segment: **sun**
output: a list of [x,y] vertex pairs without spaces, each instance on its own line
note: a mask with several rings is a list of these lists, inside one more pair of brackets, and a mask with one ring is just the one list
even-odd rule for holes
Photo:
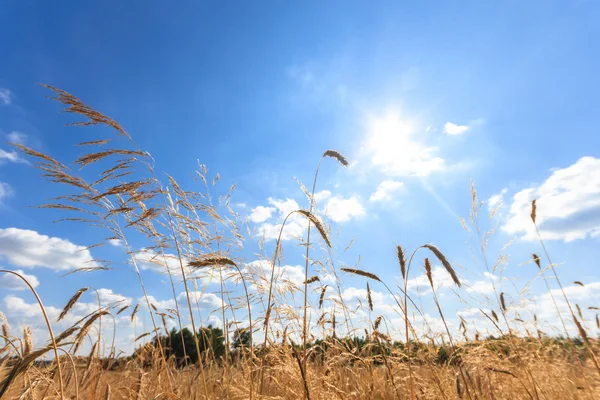
[[383,116],[372,115],[368,117],[366,126],[367,136],[365,148],[371,158],[371,162],[384,172],[396,175],[426,176],[432,172],[444,169],[444,160],[434,155],[437,149],[426,145],[422,140],[426,132],[421,130],[409,118],[404,118],[400,112],[395,110],[386,112]]

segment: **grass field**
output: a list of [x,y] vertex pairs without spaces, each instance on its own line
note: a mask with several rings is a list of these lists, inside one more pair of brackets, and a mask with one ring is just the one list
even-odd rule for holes
[[[600,366],[597,359],[598,342],[589,329],[600,322],[584,319],[579,305],[570,302],[543,242],[544,254],[531,256],[541,279],[559,286],[559,292],[549,291],[553,301],[566,302],[568,313],[556,312],[562,326],[562,337],[551,336],[537,328],[537,318],[527,324],[509,314],[504,293],[494,290],[495,307],[489,312],[480,310],[496,333],[491,337],[461,323],[462,334],[453,333],[446,322],[443,301],[438,298],[432,263],[440,264],[458,292],[461,288],[461,277],[441,249],[426,243],[412,253],[397,245],[398,269],[405,285],[395,286],[366,270],[336,266],[329,250],[334,239],[330,228],[317,214],[314,201],[319,169],[309,190],[303,186],[310,208],[292,211],[288,217],[301,218],[308,226],[308,236],[299,243],[306,248],[304,285],[275,283],[275,271],[285,250],[281,240],[262,260],[269,268],[254,268],[236,258],[243,247],[245,225],[228,205],[235,189],[214,199],[209,192],[219,179],[209,180],[203,165],[194,175],[207,191],[195,192],[184,190],[172,177],[156,173],[153,157],[139,147],[121,125],[62,90],[48,87],[69,112],[85,119],[75,125],[106,125],[114,135],[78,144],[87,152],[76,160],[77,172],[66,166],[70,164],[21,145],[16,145],[36,163],[44,178],[71,191],[43,207],[65,212],[65,217],[106,232],[106,241],[117,240],[123,245],[145,298],[144,304],[102,306],[63,332],[52,332],[53,321],[46,317],[50,339],[46,347],[33,349],[31,331],[15,332],[3,318],[3,346],[0,350],[0,397],[10,399],[72,398],[99,399],[217,399],[278,398],[289,399],[592,399],[600,397]],[[144,236],[171,285],[176,309],[158,310],[144,286],[144,275],[128,238]],[[152,328],[135,338],[135,354],[118,354],[103,330],[96,327],[127,311],[133,320],[137,312],[149,312]],[[207,273],[220,281],[221,320],[231,322],[216,331],[198,325],[194,307],[197,279]],[[424,271],[432,291],[421,295],[432,299],[443,324],[440,330],[422,333],[420,301],[406,286],[415,270]],[[348,274],[363,278],[368,292],[360,307],[370,318],[358,326],[349,315],[355,312],[343,299],[339,274]],[[391,297],[405,337],[390,338],[388,321],[372,313],[371,286],[383,287]],[[464,222],[478,238],[483,254],[488,234],[477,229],[481,205],[473,187],[471,216]],[[349,163],[338,151],[326,150],[319,162],[337,162],[342,169]],[[68,315],[88,288],[81,288],[65,306],[58,320]],[[327,271],[332,283],[324,284],[315,266]],[[89,353],[81,356],[80,347],[88,340],[93,344]],[[183,285],[186,295],[183,302],[175,294],[177,285]],[[167,320],[175,321],[177,328],[168,338]],[[81,268],[80,273],[106,269],[100,265]],[[531,205],[531,224],[536,224],[536,202]],[[185,342],[183,328],[196,332]],[[242,345],[234,345],[234,334],[244,338]],[[181,339],[183,357],[173,350]],[[427,258],[418,266],[416,253]],[[226,286],[239,288],[241,294],[228,291]],[[576,326],[576,335],[566,327]],[[313,321],[308,314],[321,316]],[[315,302],[308,293],[316,292]],[[491,265],[490,276],[497,270]]]

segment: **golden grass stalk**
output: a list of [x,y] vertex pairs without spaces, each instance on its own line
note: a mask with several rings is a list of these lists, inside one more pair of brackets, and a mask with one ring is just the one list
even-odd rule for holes
[[23,328],[23,356],[25,356],[32,352],[33,345],[32,344],[32,333],[30,327],[27,326]]
[[442,264],[446,270],[450,275],[454,283],[460,288],[461,284],[459,278],[447,259],[440,250],[436,247],[430,244],[427,244],[422,247],[429,249],[438,259]]
[[530,216],[534,224],[536,223],[536,218],[537,212],[536,214],[537,208],[537,204],[536,206],[537,201],[538,200],[534,199],[531,204],[531,211]]
[[[307,337],[309,328],[307,318],[308,296],[308,284],[310,243],[311,235],[311,223],[314,223],[323,238],[329,247],[331,247],[328,237],[319,220],[315,217],[313,215],[315,203],[314,198],[317,182],[319,172],[322,161],[326,158],[334,158],[343,166],[348,166],[348,162],[342,154],[334,150],[326,150],[320,159],[316,169],[313,182],[312,191],[309,198],[310,204],[308,212],[305,216],[308,216],[309,222],[307,232],[305,263],[305,282],[304,286],[303,325],[302,339],[303,355],[303,360],[302,364],[305,374],[307,370]],[[308,194],[307,191],[301,183],[301,187],[304,192]]]
[[[572,318],[582,338],[599,375],[600,373],[600,363],[597,358],[585,331],[576,317],[570,302],[567,296],[560,279],[555,269],[547,249],[540,233],[536,220],[536,202],[535,198],[532,202],[531,212],[531,216],[538,238],[546,256],[555,279],[558,285],[562,295],[566,303]],[[555,305],[560,318],[563,319],[555,301]],[[566,327],[563,321],[563,326],[566,332]],[[553,297],[552,293],[549,289],[549,294]],[[569,337],[567,331],[567,337]]]
[[216,254],[209,254],[204,256],[200,259],[191,261],[187,265],[194,268],[199,268],[203,267],[219,265],[219,266],[228,265],[234,266],[237,264],[227,256]]
[[323,305],[324,301],[324,299],[328,285],[324,285],[322,289],[320,294],[319,301],[319,309],[321,309]]
[[328,235],[320,220],[312,213],[308,211],[304,210],[297,210],[296,212],[306,217],[311,223],[315,225],[321,236],[329,248],[330,246],[331,248],[331,243],[329,239]]
[[491,313],[496,322],[499,322],[499,319],[497,314],[492,308]]
[[138,311],[139,307],[139,302],[134,308],[131,315],[130,319],[132,323]]
[[376,318],[373,327],[375,332],[376,331],[377,331],[381,322],[383,317],[381,315]]
[[150,332],[146,332],[142,334],[135,338],[135,342],[136,342],[145,337],[146,337],[152,333]]
[[310,400],[310,393],[307,379],[306,375],[301,358],[296,350],[296,344],[290,339],[289,339],[293,356],[296,361],[299,368],[301,374],[301,378],[303,385],[305,396],[307,400]]
[[123,311],[127,310],[130,306],[131,305],[128,305],[124,306],[117,311],[116,315],[118,315],[122,313]]
[[10,339],[9,340],[10,334],[10,326],[8,322],[8,320],[2,312],[0,312],[0,321],[2,321],[2,336],[4,337],[5,343],[8,343]]
[[323,157],[328,157],[336,159],[342,166],[347,167],[349,164],[345,157],[338,152],[339,151],[331,150],[327,150],[323,155]]
[[367,284],[367,300],[369,309],[372,313],[373,309],[373,303],[372,298],[371,291],[368,281]]
[[425,271],[426,269],[426,274],[427,278],[430,283],[431,287],[433,288],[432,269],[431,263],[430,262],[428,258],[425,258],[424,265]]
[[67,338],[74,334],[78,329],[79,331],[79,326],[72,326],[61,333],[56,337],[56,341],[57,343],[61,343],[63,341]]
[[41,86],[49,89],[55,93],[56,97],[52,98],[67,106],[65,112],[83,115],[88,118],[88,120],[69,124],[76,126],[82,126],[104,124],[113,128],[118,131],[121,136],[129,137],[125,130],[117,122],[93,109],[71,94],[65,91],[49,85],[41,84]]
[[402,277],[404,279],[406,279],[406,261],[403,249],[400,245],[396,245],[397,251],[397,255],[401,271]]
[[507,310],[505,301],[504,292],[501,292],[500,295],[501,306],[504,313]]
[[88,290],[88,287],[84,287],[80,289],[79,289],[69,300],[62,310],[57,320],[57,321],[61,321],[67,314],[70,310],[76,303],[83,294],[84,293]]
[[100,310],[91,315],[93,316],[88,318],[79,331],[76,337],[75,342],[75,346],[73,352],[75,354],[82,343],[94,322],[103,316],[110,314],[107,310]]
[[376,275],[367,271],[351,268],[340,268],[340,270],[349,273],[361,276],[378,281],[378,282],[382,282],[380,278]]
[[[23,281],[34,295],[43,315],[52,345],[44,349],[43,355],[48,349],[53,349],[57,367],[57,372],[59,383],[59,393],[62,399],[64,397],[64,391],[62,375],[62,369],[59,360],[57,344],[45,309],[39,296],[29,281],[20,274],[14,271],[0,269],[0,273],[7,273],[17,277]],[[11,374],[5,381],[4,385],[0,384],[0,399],[9,387],[11,380],[15,377],[10,378]],[[39,355],[36,351],[29,354],[32,363]]]

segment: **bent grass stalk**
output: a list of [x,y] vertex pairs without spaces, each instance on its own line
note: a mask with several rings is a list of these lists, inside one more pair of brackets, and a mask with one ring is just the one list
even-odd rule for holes
[[[42,313],[44,318],[46,325],[51,341],[53,351],[54,351],[59,383],[59,392],[62,400],[64,397],[64,391],[62,375],[62,370],[59,359],[58,352],[58,348],[49,319],[47,315],[46,311],[40,298],[36,291],[29,281],[20,274],[14,271],[2,269],[0,269],[0,273],[13,275],[17,277],[23,281],[34,295]],[[5,392],[8,388],[8,384],[4,386],[6,387],[0,388],[0,397],[2,397]]]

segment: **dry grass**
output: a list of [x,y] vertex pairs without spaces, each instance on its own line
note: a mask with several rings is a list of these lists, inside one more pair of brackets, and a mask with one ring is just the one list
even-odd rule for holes
[[[88,106],[67,92],[48,86],[68,111],[86,118],[72,125],[103,125],[113,129],[113,137],[80,142],[80,149],[95,149],[110,143],[112,148],[91,152],[64,163],[37,151],[17,145],[26,154],[36,160],[44,178],[68,188],[71,192],[42,207],[78,215],[64,218],[108,231],[107,240],[120,240],[138,279],[139,287],[145,300],[136,306],[119,303],[103,305],[55,337],[46,317],[51,342],[36,350],[32,345],[31,329],[25,327],[21,337],[12,336],[8,322],[1,313],[3,346],[0,350],[0,397],[10,399],[72,398],[91,399],[245,399],[249,398],[290,399],[600,399],[600,368],[597,361],[598,341],[585,328],[600,323],[597,313],[593,321],[585,321],[579,304],[574,312],[563,289],[562,293],[578,335],[571,334],[559,312],[566,339],[549,338],[536,327],[534,334],[515,328],[524,320],[508,317],[513,296],[498,291],[491,280],[497,302],[488,314],[482,305],[475,305],[499,333],[499,337],[482,340],[476,326],[474,338],[467,336],[467,322],[461,318],[461,339],[451,333],[438,294],[430,260],[424,257],[424,272],[432,292],[427,295],[434,302],[444,326],[443,332],[417,333],[415,313],[425,320],[422,310],[407,292],[412,263],[419,250],[431,252],[449,275],[459,298],[463,285],[454,267],[442,251],[430,244],[419,246],[407,260],[403,247],[395,246],[404,288],[393,289],[376,275],[363,269],[338,266],[339,262],[332,258],[332,230],[315,213],[314,196],[321,161],[329,157],[348,167],[348,160],[337,151],[328,150],[320,157],[311,192],[300,184],[310,203],[309,209],[292,211],[308,219],[305,274],[302,284],[278,280],[275,273],[283,255],[283,245],[278,239],[273,256],[262,250],[261,259],[271,260],[269,272],[255,268],[239,256],[246,236],[241,233],[244,223],[229,206],[233,188],[216,200],[210,195],[220,176],[208,179],[206,166],[200,165],[195,175],[201,191],[186,191],[169,175],[166,184],[158,179],[151,156],[137,147],[131,136],[115,121]],[[164,347],[166,340],[146,341],[167,331],[167,317],[183,329],[185,316],[196,333],[199,317],[198,280],[209,277],[220,282],[220,316],[224,323],[225,354],[218,359],[211,351],[200,352],[200,335],[192,335],[198,356],[197,364],[177,362]],[[150,301],[138,263],[143,261],[127,241],[131,234],[145,237],[154,256],[150,262],[163,268],[171,286],[176,309],[163,311]],[[140,313],[147,313],[153,326],[136,334],[134,355],[118,357],[114,344],[114,331],[109,355],[102,356],[102,343],[111,343],[101,336],[103,317],[113,318],[133,306],[131,321]],[[395,302],[394,310],[402,319],[406,339],[399,343],[390,337],[389,319],[381,315],[371,320],[374,304],[373,292],[373,286],[383,286]],[[365,301],[359,305],[369,318],[363,325],[356,327],[352,311],[343,297],[339,271],[367,280]],[[489,266],[484,248],[489,233],[482,234],[476,218],[482,206],[472,185],[472,207],[469,218],[475,229],[463,225],[473,236],[490,275],[497,272],[497,265]],[[229,341],[234,326],[250,334],[250,348],[233,350]],[[544,271],[550,268],[559,288],[563,288],[540,236],[549,267],[543,270],[540,257],[532,255],[541,279],[547,283]],[[71,297],[58,317],[59,321],[69,314],[88,288],[81,288]],[[180,315],[176,286],[179,281],[184,285],[189,316]],[[93,327],[99,333],[86,356],[77,353]],[[103,261],[94,266],[83,266],[72,273],[109,270],[110,261]],[[319,282],[312,286],[319,303],[313,307],[309,302],[309,285]],[[321,240],[311,243],[310,226],[316,227]],[[307,316],[312,310],[320,317],[314,327]],[[530,218],[535,226],[538,209],[534,200]],[[295,292],[302,295],[302,306],[293,307]],[[260,345],[251,338],[259,331],[265,336]],[[39,360],[52,350],[55,358],[45,363]],[[236,294],[230,289],[242,282],[243,294]],[[324,286],[323,272],[335,282]],[[99,167],[102,171],[91,177],[85,173]],[[66,166],[74,164],[80,168],[76,174]],[[32,287],[42,311],[44,306]]]

